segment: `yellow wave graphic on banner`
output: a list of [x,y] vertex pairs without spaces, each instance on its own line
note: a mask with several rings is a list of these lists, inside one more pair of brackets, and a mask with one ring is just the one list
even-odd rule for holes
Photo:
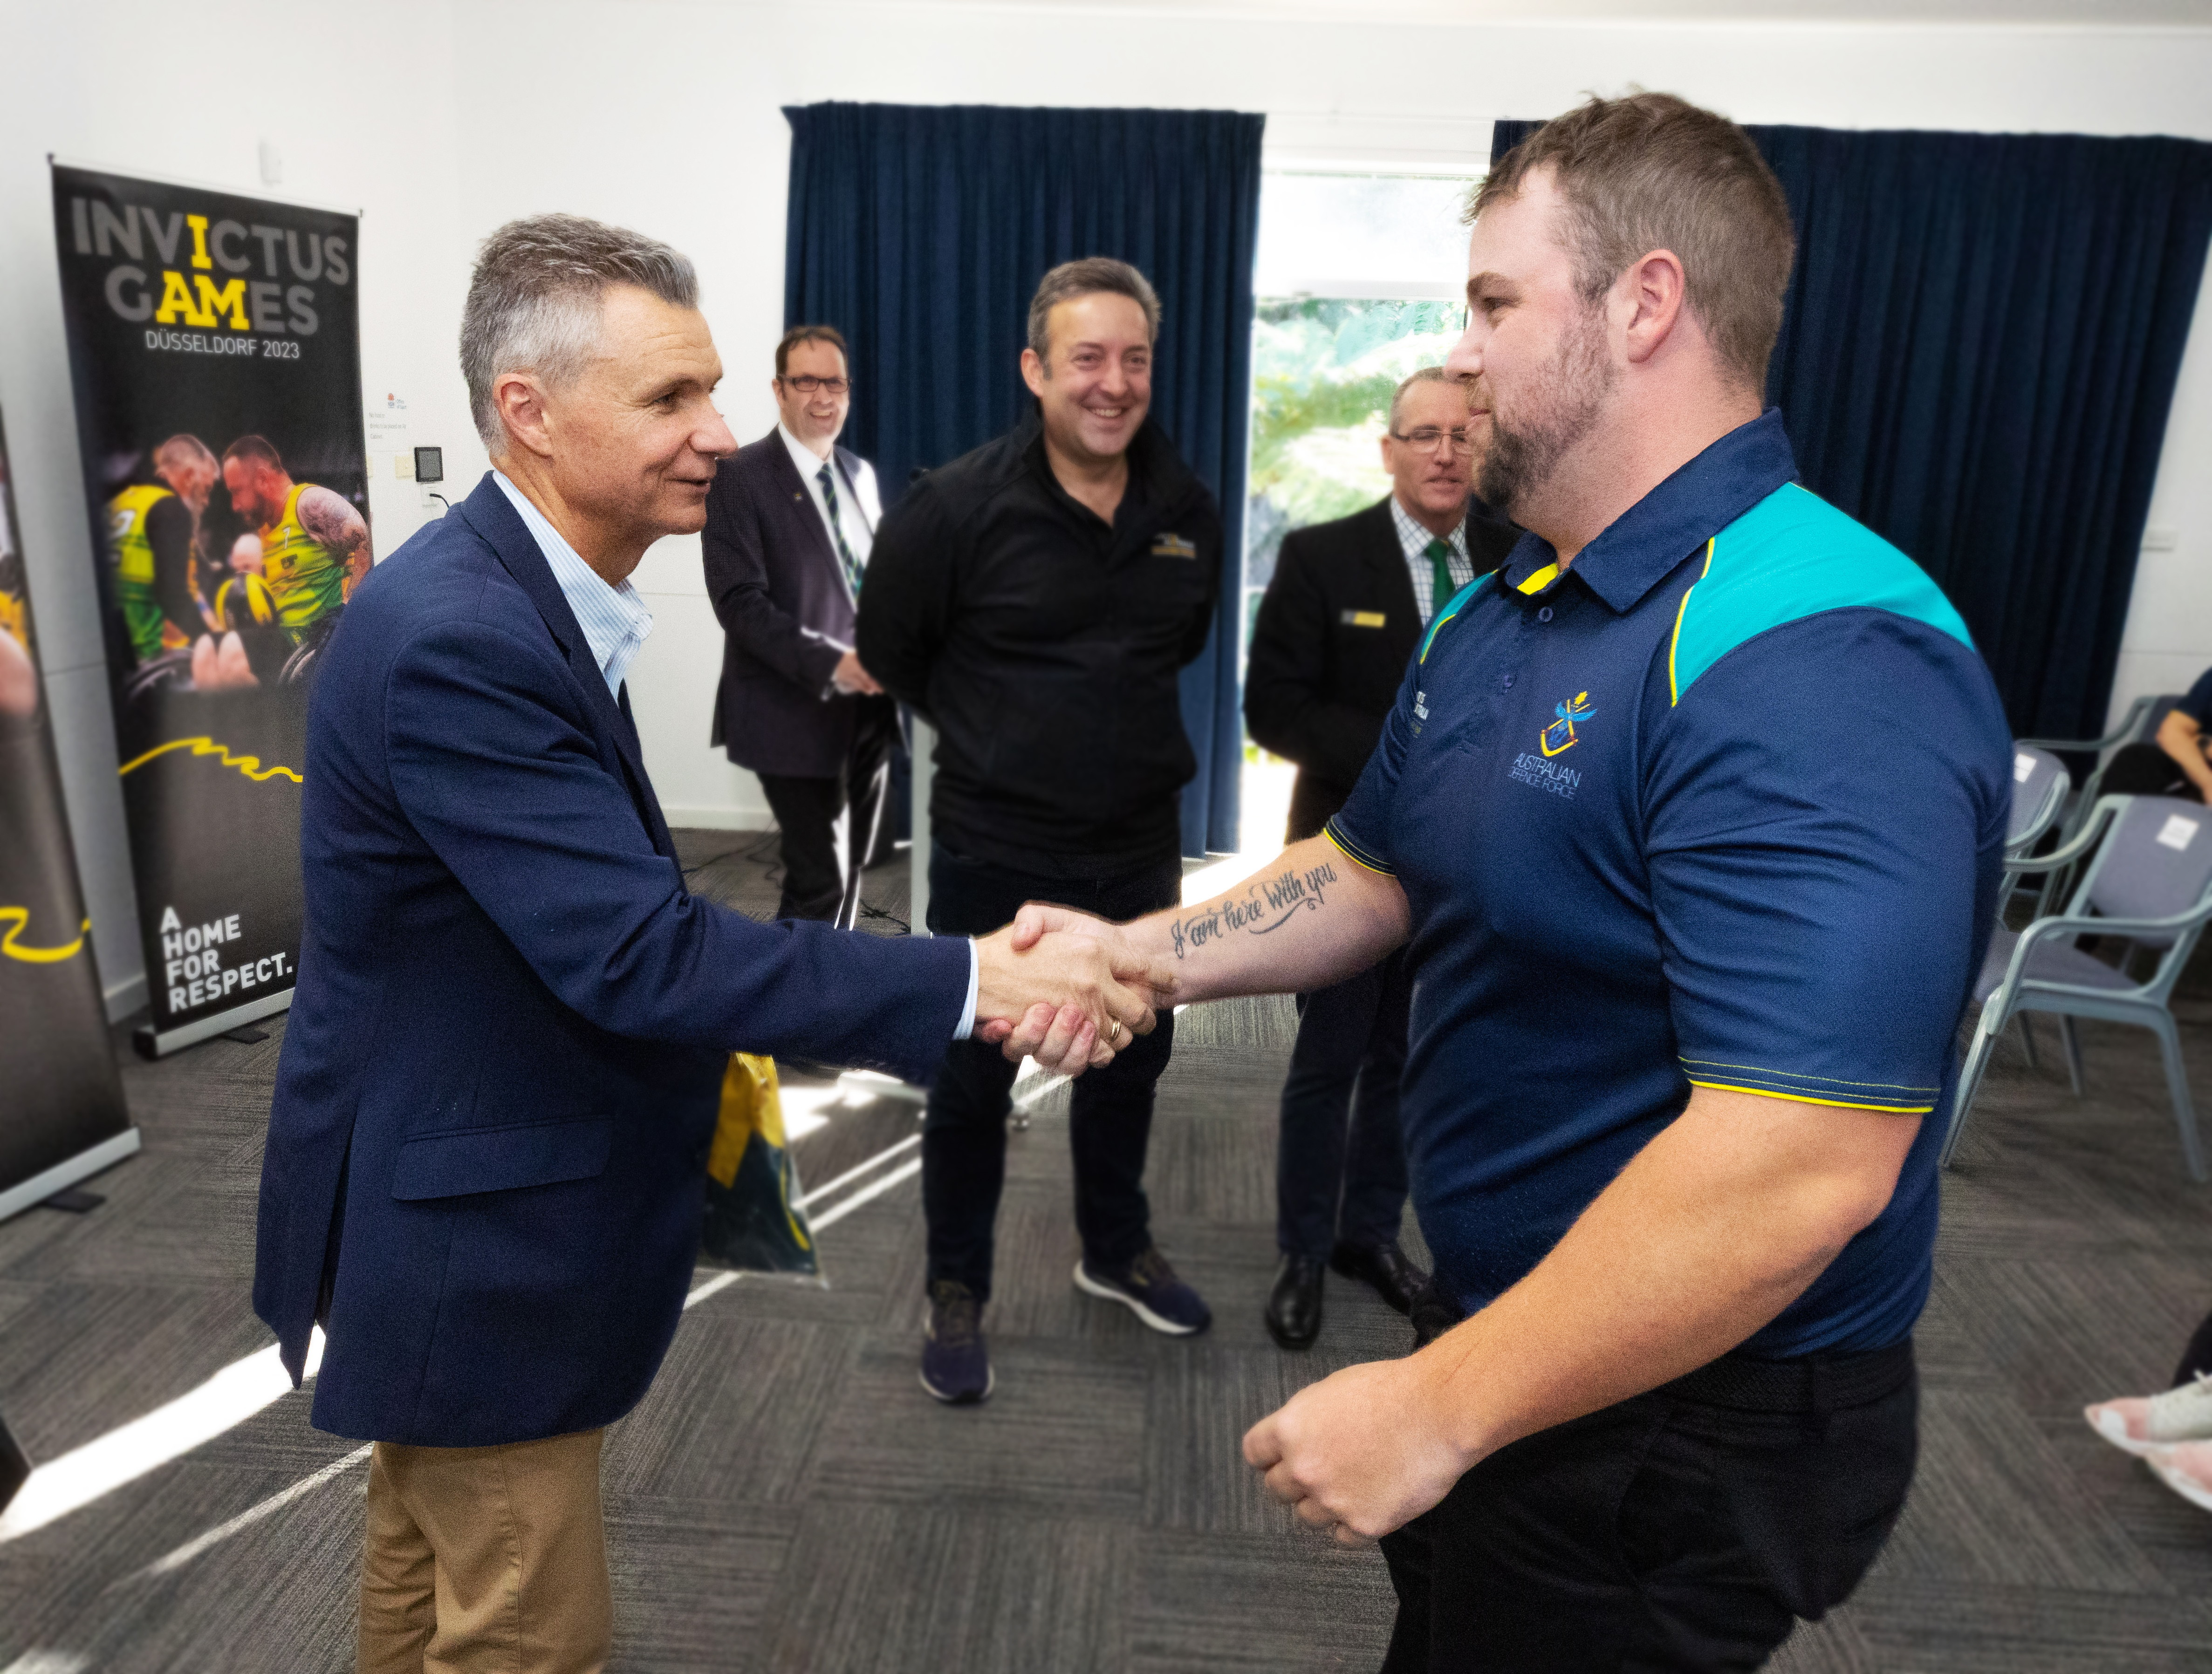
[[264,768],[258,756],[234,755],[228,747],[204,736],[198,737],[173,740],[156,746],[118,767],[118,776],[125,776],[158,756],[179,749],[190,749],[195,755],[220,755],[222,766],[234,769],[254,782],[264,782],[280,773],[295,783],[305,783],[300,773],[278,763]]
[[21,946],[18,939],[27,930],[30,914],[23,907],[0,907],[0,923],[9,925],[4,935],[0,935],[0,955],[25,963],[40,964],[60,963],[75,956],[82,949],[90,927],[88,917],[81,925],[79,937],[67,944],[55,949]]

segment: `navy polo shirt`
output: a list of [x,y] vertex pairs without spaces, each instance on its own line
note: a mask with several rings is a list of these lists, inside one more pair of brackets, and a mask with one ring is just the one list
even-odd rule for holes
[[[1954,1034],[1991,927],[2011,789],[2009,730],[1993,685],[1962,622],[1931,580],[1904,555],[1802,488],[1776,411],[1719,439],[1616,520],[1561,573],[1548,543],[1524,534],[1503,567],[1464,588],[1433,622],[1359,785],[1327,832],[1352,860],[1399,878],[1412,908],[1413,1018],[1401,1107],[1415,1204],[1442,1285],[1472,1313],[1534,1268],[1629,1159],[1683,1110],[1693,1084],[1912,1117],[1948,1110],[1957,1070]],[[1802,1295],[1744,1346],[1762,1357],[1883,1347],[1907,1335],[1926,1298],[1936,1217],[1941,1119],[1923,1120],[1890,1203]]]

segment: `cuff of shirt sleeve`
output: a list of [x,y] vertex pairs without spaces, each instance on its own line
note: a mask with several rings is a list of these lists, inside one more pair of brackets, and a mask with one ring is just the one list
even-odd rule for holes
[[957,1041],[969,1040],[973,1029],[980,986],[980,957],[975,941],[971,937],[969,942],[969,962],[966,995],[952,1039]]
[[1395,876],[1395,871],[1383,858],[1368,850],[1344,830],[1338,817],[1333,816],[1324,826],[1323,834],[1335,847],[1362,868],[1385,876]]

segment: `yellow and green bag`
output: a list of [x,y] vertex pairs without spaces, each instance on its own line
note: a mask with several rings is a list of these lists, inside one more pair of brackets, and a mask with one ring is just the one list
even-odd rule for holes
[[717,1125],[709,1155],[702,1246],[704,1254],[718,1265],[803,1277],[820,1277],[811,1228],[797,1200],[801,1195],[782,1120],[777,1071],[772,1058],[732,1052],[723,1083]]

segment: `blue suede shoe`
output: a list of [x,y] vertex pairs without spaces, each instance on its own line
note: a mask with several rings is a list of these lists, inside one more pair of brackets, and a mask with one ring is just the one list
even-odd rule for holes
[[1205,1331],[1211,1324],[1210,1308],[1193,1289],[1180,1279],[1156,1247],[1148,1247],[1125,1266],[1117,1268],[1096,1268],[1085,1259],[1079,1262],[1073,1274],[1076,1287],[1088,1294],[1126,1305],[1151,1329],[1173,1336],[1192,1335]]
[[930,1318],[926,1330],[921,1370],[921,1386],[936,1399],[950,1404],[975,1404],[988,1399],[995,1383],[980,1323],[981,1302],[966,1285],[945,1279],[930,1286]]

